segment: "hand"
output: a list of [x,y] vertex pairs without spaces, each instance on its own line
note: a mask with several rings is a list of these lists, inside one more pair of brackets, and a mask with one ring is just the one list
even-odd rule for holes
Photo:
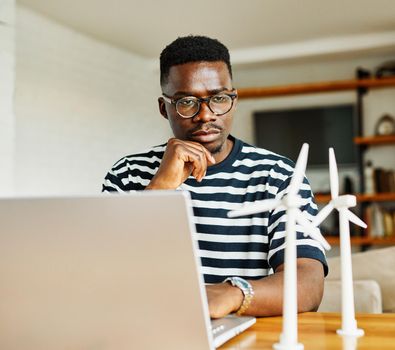
[[168,142],[160,167],[148,186],[147,189],[176,189],[191,175],[195,177],[197,181],[201,181],[205,175],[209,165],[215,164],[215,159],[207,149],[202,145],[196,142],[178,140],[180,139],[171,138]]
[[220,318],[238,310],[242,304],[244,296],[241,290],[237,287],[233,286],[229,283],[219,283],[221,284],[206,285],[206,290],[208,301],[210,317],[213,318]]

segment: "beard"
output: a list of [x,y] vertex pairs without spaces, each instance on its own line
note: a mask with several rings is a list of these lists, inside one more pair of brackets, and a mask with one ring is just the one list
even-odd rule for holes
[[213,155],[215,155],[221,153],[227,147],[228,143],[227,144],[228,139],[228,135],[222,135],[222,137],[219,141],[218,139],[217,142],[209,144],[203,144],[206,149]]
[[214,149],[209,150],[213,155],[221,152],[224,146],[226,141],[221,144],[217,145],[213,148]]

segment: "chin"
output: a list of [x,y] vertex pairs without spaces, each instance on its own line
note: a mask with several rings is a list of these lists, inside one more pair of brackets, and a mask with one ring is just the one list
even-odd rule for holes
[[204,147],[213,155],[218,153],[221,152],[224,146],[224,142],[215,142],[217,143],[209,144],[203,144]]

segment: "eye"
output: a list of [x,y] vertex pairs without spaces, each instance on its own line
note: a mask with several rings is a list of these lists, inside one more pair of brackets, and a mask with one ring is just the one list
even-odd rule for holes
[[184,98],[180,99],[177,103],[181,106],[184,107],[189,107],[193,106],[196,102],[195,99],[189,98]]
[[213,103],[219,103],[217,104],[223,103],[227,103],[229,100],[229,96],[225,95],[217,95],[213,96],[211,100],[212,100]]

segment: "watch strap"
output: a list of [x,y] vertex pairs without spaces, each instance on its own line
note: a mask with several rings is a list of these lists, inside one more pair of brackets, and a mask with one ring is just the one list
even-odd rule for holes
[[251,284],[246,280],[240,277],[229,277],[224,280],[224,283],[229,282],[230,282],[232,286],[238,287],[242,292],[244,297],[242,303],[240,307],[236,312],[236,315],[239,316],[243,315],[249,307],[253,298],[254,294],[254,291]]

